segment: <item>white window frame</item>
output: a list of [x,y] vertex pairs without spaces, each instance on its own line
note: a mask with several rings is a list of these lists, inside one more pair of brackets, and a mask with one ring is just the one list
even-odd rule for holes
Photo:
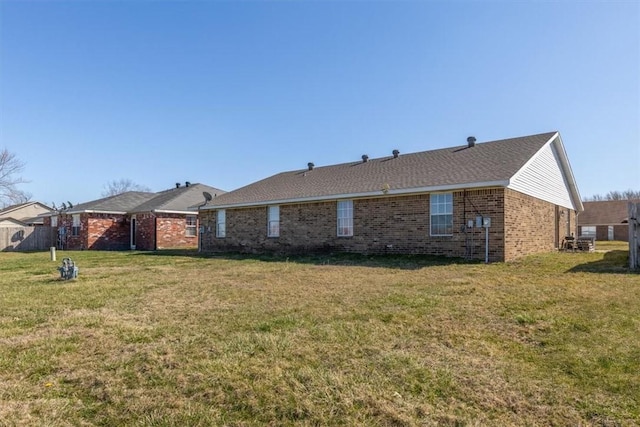
[[434,193],[430,194],[430,236],[453,236],[453,192],[447,192],[445,193]]
[[195,215],[186,215],[185,220],[185,236],[188,237],[196,237],[197,235],[197,216]]
[[79,236],[80,234],[81,227],[80,214],[73,214],[72,217],[72,223],[71,236]]
[[57,227],[58,225],[58,216],[56,215],[52,216],[51,217],[51,227]]
[[341,200],[337,202],[337,237],[350,237],[354,235],[353,210],[353,200]]
[[225,238],[226,236],[226,210],[222,209],[221,209],[217,211],[216,216],[216,237],[219,238]]
[[267,237],[280,237],[280,210],[278,205],[273,206],[267,206]]
[[583,226],[585,225],[581,226],[581,233],[580,237],[589,237],[596,238],[597,232],[597,227],[595,226]]

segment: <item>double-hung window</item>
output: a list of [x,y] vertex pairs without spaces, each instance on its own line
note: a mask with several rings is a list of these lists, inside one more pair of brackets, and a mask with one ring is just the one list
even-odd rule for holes
[[280,233],[280,215],[279,206],[268,206],[268,228],[267,233],[268,237],[279,237]]
[[337,236],[344,237],[353,236],[353,200],[346,200],[342,201],[337,201]]
[[197,216],[193,215],[187,215],[186,217],[185,236],[190,237],[195,237],[197,234]]
[[453,200],[452,193],[437,193],[430,195],[430,232],[431,236],[449,236],[453,235]]
[[216,232],[216,237],[221,238],[227,237],[226,236],[226,211],[223,209],[217,211]]
[[58,217],[56,214],[55,216],[51,216],[51,227],[57,227],[58,225]]
[[72,217],[72,231],[71,235],[74,236],[79,236],[80,234],[81,223],[80,222],[80,215],[78,214],[73,214]]

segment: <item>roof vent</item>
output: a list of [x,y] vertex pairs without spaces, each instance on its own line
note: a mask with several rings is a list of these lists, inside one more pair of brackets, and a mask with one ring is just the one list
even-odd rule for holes
[[398,158],[399,154],[399,150],[395,149],[392,151],[393,157],[394,158]]
[[191,185],[192,184],[188,181],[186,181],[185,184],[186,187],[190,187]]
[[307,166],[308,166],[308,170],[310,171],[314,169],[314,163],[310,162],[309,162]]
[[369,158],[368,155],[364,154],[362,156],[362,162],[365,163],[367,162]]
[[468,147],[470,148],[475,146],[476,138],[473,136],[469,136],[467,139]]
[[178,182],[174,185],[176,185],[176,188],[180,188],[181,184],[181,183]]

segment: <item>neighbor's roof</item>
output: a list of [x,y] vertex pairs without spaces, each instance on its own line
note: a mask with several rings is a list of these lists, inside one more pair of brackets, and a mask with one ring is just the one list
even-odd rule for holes
[[9,217],[11,213],[30,206],[33,205],[38,205],[42,208],[46,210],[53,210],[52,208],[40,202],[34,201],[27,202],[8,206],[0,210],[0,217]]
[[247,206],[274,203],[320,200],[336,197],[410,193],[414,191],[434,191],[486,186],[506,186],[511,178],[538,152],[550,141],[559,139],[557,131],[541,134],[482,143],[477,143],[472,148],[467,145],[400,155],[396,159],[392,156],[321,167],[284,172],[222,195],[202,209],[231,206]]
[[126,213],[145,202],[155,197],[157,193],[130,191],[116,195],[76,205],[63,212],[69,214],[88,212],[123,213]]
[[130,210],[130,212],[157,212],[161,211],[166,212],[197,212],[199,206],[204,205],[206,201],[205,199],[204,192],[208,192],[211,196],[225,194],[223,190],[205,185],[196,183],[179,187],[156,193],[156,196]]
[[205,204],[204,192],[219,195],[225,191],[202,184],[191,184],[156,193],[131,191],[108,197],[76,205],[63,212],[69,214],[88,212],[117,213],[156,212],[197,212],[199,206]]
[[628,208],[629,200],[616,200],[614,201],[601,201],[583,202],[584,210],[578,217],[578,225],[613,225],[620,224],[628,220]]

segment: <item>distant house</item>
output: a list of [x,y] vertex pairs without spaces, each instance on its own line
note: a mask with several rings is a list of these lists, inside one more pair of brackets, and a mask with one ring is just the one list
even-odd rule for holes
[[579,236],[592,237],[600,241],[612,240],[625,241],[629,241],[628,210],[629,200],[614,200],[610,201],[601,201],[583,202],[584,210],[578,217],[578,230]]
[[229,251],[291,253],[331,252],[428,254],[485,259],[486,253],[484,224],[490,225],[488,252],[490,261],[512,260],[525,255],[559,248],[564,237],[576,232],[576,214],[583,209],[579,194],[559,132],[542,134],[477,144],[471,136],[466,144],[449,148],[406,154],[394,150],[391,156],[371,159],[364,155],[360,161],[319,167],[309,163],[307,168],[278,174],[222,195],[200,209],[200,220],[204,227],[201,246],[204,251],[222,252]]
[[66,208],[66,210],[47,215],[45,222],[56,234],[59,247],[72,250],[90,249],[103,250],[151,250],[175,248],[198,248],[198,207],[206,202],[205,193],[212,196],[222,194],[223,190],[201,184],[186,183],[185,185],[176,184],[176,188],[157,193],[132,191]]
[[50,206],[34,201],[13,205],[0,210],[0,227],[13,227],[34,226],[43,225],[44,220],[41,215],[54,211]]

